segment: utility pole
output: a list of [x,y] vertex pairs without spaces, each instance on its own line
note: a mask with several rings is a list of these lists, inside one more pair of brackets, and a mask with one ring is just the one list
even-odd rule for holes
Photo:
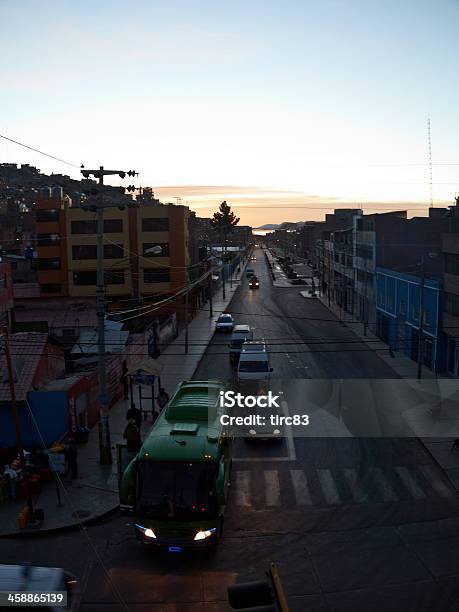
[[[21,468],[25,471],[25,459],[20,428],[20,424],[16,398],[14,377],[14,373],[10,350],[8,329],[5,325],[3,333],[6,359],[10,392],[13,417],[15,424],[16,439]],[[31,519],[33,519],[33,503],[27,474],[25,478],[26,484],[27,506],[29,510]]]
[[[99,408],[99,439],[100,463],[104,465],[112,464],[112,459],[107,390],[106,384],[105,339],[105,290],[104,267],[104,246],[103,242],[104,228],[104,208],[110,206],[104,206],[103,196],[104,176],[111,175],[117,175],[123,179],[126,175],[131,176],[137,175],[136,171],[106,170],[101,165],[98,170],[81,170],[82,175],[87,179],[91,175],[98,179],[100,191],[96,206],[97,234],[97,269],[96,304],[98,335],[98,360]],[[132,191],[134,187],[130,186],[128,190]]]
[[419,327],[418,346],[418,350],[417,379],[421,380],[422,376],[422,368],[423,346],[423,341],[422,337],[423,333],[423,321],[424,299],[425,275],[425,257],[423,253],[421,261],[421,282],[420,289],[419,312]]
[[188,270],[185,270],[186,278],[186,284],[187,286],[185,296],[185,354],[188,354],[189,346],[189,292],[190,288],[189,283]]
[[209,277],[209,306],[210,318],[214,317],[213,316],[213,301],[212,290],[213,288],[212,269],[210,266]]

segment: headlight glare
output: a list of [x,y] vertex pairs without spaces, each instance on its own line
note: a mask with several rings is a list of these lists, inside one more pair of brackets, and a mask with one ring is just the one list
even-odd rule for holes
[[144,532],[145,536],[149,538],[155,538],[156,540],[156,535],[152,529],[150,528],[146,528]]
[[203,540],[208,538],[213,535],[216,530],[216,528],[212,528],[208,530],[201,530],[197,532],[194,538],[195,541]]

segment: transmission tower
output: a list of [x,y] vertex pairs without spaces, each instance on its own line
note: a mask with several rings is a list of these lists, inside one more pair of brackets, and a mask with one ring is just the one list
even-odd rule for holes
[[430,114],[427,120],[427,125],[428,147],[429,169],[429,177],[430,199],[430,207],[433,208],[433,184],[432,165],[432,161],[431,138],[431,129]]

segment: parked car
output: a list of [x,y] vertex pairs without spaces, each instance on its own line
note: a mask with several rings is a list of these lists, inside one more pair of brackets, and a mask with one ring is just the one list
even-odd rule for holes
[[258,289],[260,285],[258,277],[257,278],[254,274],[250,279],[249,284],[249,288],[252,289]]
[[231,342],[229,346],[230,350],[230,362],[236,364],[239,360],[242,346],[245,341],[249,341],[253,339],[253,331],[249,325],[235,325],[232,334],[231,338]]
[[216,331],[221,331],[230,332],[233,330],[235,323],[234,319],[231,314],[227,313],[223,313],[215,320],[216,326]]
[[[80,609],[81,595],[79,584],[77,580],[73,575],[61,568],[33,566],[28,564],[22,565],[0,565],[0,591],[19,592],[30,592],[31,597],[35,593],[66,592],[67,596],[67,606],[58,606],[59,600],[50,598],[52,600],[45,602],[49,605],[41,605],[39,609],[57,612],[64,610],[75,612]],[[26,609],[37,607],[32,605]]]

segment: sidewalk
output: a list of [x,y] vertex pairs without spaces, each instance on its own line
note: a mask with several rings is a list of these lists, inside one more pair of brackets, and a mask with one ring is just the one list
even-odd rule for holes
[[[61,476],[63,487],[59,487],[62,505],[59,507],[55,481],[44,484],[41,494],[33,497],[34,507],[44,509],[44,520],[40,527],[19,530],[17,518],[20,511],[25,505],[25,499],[9,501],[0,504],[0,536],[37,534],[76,526],[79,522],[84,523],[100,518],[115,511],[119,505],[117,464],[115,452],[116,444],[124,444],[123,435],[126,424],[126,413],[130,405],[130,400],[121,399],[110,409],[110,428],[112,448],[113,464],[105,467],[99,463],[99,443],[97,426],[91,430],[88,442],[78,446],[78,478],[71,480]],[[244,263],[241,267],[241,275],[230,286],[230,282],[226,282],[226,296],[223,300],[221,287],[213,297],[213,314],[211,318],[208,301],[189,324],[189,352],[185,354],[185,334],[183,330],[157,360],[163,368],[161,375],[161,384],[171,396],[179,383],[192,377],[214,333],[215,320],[221,312],[225,311],[239,285],[245,267]],[[150,416],[142,422],[142,440],[150,432],[153,423]],[[146,387],[141,389],[144,397],[151,396],[151,387]],[[138,405],[138,386],[134,386],[134,401]]]
[[[453,400],[442,405],[441,412],[437,414],[428,409],[412,411],[406,411],[403,416],[415,435],[443,471],[453,486],[459,491],[459,448],[453,452],[452,447],[453,440],[457,437],[459,414],[457,401]],[[340,312],[340,308],[333,304],[329,305],[327,296],[320,296],[316,298],[338,318],[342,317],[343,324],[365,343],[369,349],[376,352],[381,359],[399,376],[404,379],[410,379],[416,385],[422,385],[417,380],[417,364],[400,351],[394,351],[392,357],[388,349],[388,345],[383,342],[367,328],[365,336],[362,323],[349,320],[352,315],[345,313],[345,318]],[[454,383],[449,377],[437,375],[424,366],[421,373],[424,381],[444,380]],[[435,437],[436,430],[442,432],[441,437]],[[447,437],[443,433],[451,431],[451,436]],[[300,292],[306,298],[310,297],[304,292]],[[459,381],[456,386],[459,390]]]

